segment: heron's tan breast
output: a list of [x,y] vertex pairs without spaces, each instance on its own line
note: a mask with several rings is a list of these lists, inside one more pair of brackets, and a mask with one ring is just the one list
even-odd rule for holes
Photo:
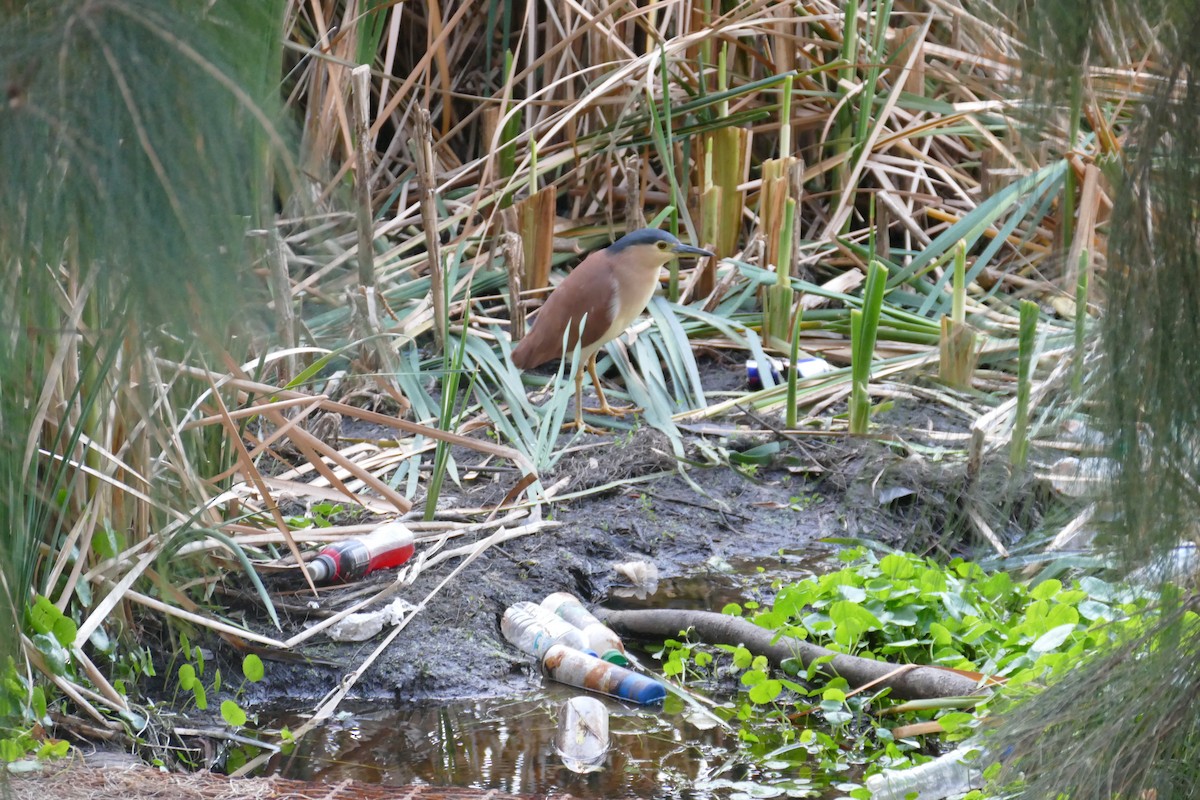
[[644,266],[636,266],[629,268],[618,268],[614,270],[615,283],[619,294],[615,293],[612,303],[613,319],[603,338],[606,342],[617,337],[644,311],[658,286],[659,267],[655,266],[651,269]]

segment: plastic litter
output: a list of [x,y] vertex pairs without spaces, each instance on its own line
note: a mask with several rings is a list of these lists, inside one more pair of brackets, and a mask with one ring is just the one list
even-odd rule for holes
[[588,650],[588,643],[583,633],[565,620],[531,602],[521,601],[510,606],[505,612],[501,621],[501,630],[506,639],[517,648],[540,660],[553,645],[560,644],[582,651]]
[[630,662],[620,638],[589,611],[577,597],[567,592],[557,592],[547,596],[542,602],[541,607],[563,619],[584,634],[588,649],[595,651],[603,660],[623,666],[628,666]]
[[542,661],[543,669],[550,678],[561,683],[645,705],[662,701],[666,695],[666,687],[659,682],[625,668],[563,645],[557,644],[547,650]]
[[595,698],[582,696],[573,698],[564,703],[560,709],[554,743],[556,751],[567,768],[573,772],[583,774],[601,770],[604,766],[610,745],[608,711],[603,702]]
[[413,533],[399,521],[393,521],[375,529],[365,536],[348,539],[330,545],[321,550],[315,558],[305,566],[314,582],[340,581],[345,582],[357,579],[377,570],[400,566],[411,558],[415,550]]
[[355,642],[370,639],[382,631],[386,626],[399,624],[405,616],[416,607],[404,599],[397,599],[383,608],[375,611],[351,614],[328,628],[326,633],[331,640],[342,642]]
[[[932,761],[904,770],[886,770],[867,779],[866,788],[871,791],[873,800],[943,800],[943,798],[958,797],[983,786],[983,769],[989,763],[977,747],[963,746]],[[970,761],[965,760],[973,754],[979,754]]]

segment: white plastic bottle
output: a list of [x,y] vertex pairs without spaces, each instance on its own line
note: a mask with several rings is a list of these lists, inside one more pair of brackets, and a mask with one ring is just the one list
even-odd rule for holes
[[591,652],[583,633],[569,623],[532,602],[522,601],[510,606],[505,612],[501,622],[502,633],[509,642],[522,651],[541,659],[549,648],[558,643],[577,650]]
[[[964,745],[929,762],[902,770],[886,770],[867,779],[865,787],[871,791],[873,800],[941,800],[945,798],[958,797],[983,786],[983,770],[989,762],[979,748]],[[971,754],[978,754],[967,762]]]

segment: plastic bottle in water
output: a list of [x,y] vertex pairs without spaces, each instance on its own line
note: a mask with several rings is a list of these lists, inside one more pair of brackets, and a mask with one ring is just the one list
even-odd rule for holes
[[603,769],[610,745],[608,711],[603,702],[593,697],[578,696],[569,700],[560,707],[554,742],[555,749],[566,767],[573,772],[583,774]]
[[543,669],[550,678],[561,683],[641,704],[649,704],[661,701],[666,697],[666,687],[659,682],[625,668],[563,645],[557,644],[547,650],[542,661]]
[[596,652],[604,660],[624,666],[628,666],[630,661],[618,636],[590,612],[576,596],[565,592],[556,592],[546,597],[542,602],[541,607],[563,619],[583,633],[590,649]]
[[506,639],[517,648],[539,659],[554,645],[559,644],[582,651],[588,650],[588,643],[582,632],[564,620],[546,611],[536,604],[528,601],[521,601],[510,606],[505,612],[501,621],[501,630]]
[[306,565],[309,574],[314,582],[339,581],[344,582],[354,580],[376,570],[399,566],[411,558],[415,549],[413,533],[398,520],[378,527],[365,536],[348,539],[330,545],[321,550],[315,558]]
[[[905,770],[886,770],[867,779],[866,788],[871,791],[873,800],[940,800],[951,797],[958,797],[983,786],[983,769],[989,763],[978,747],[962,746],[934,760]],[[973,753],[977,754],[971,761],[964,760]]]

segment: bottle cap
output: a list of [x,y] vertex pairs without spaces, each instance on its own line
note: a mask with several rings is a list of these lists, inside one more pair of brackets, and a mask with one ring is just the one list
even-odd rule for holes
[[329,555],[321,554],[305,565],[309,575],[314,582],[321,582],[327,580],[335,574],[337,566],[334,560]]
[[652,704],[664,700],[667,692],[664,685],[652,679],[636,673],[630,673],[622,682],[616,694],[621,697],[643,705]]
[[625,667],[630,666],[631,662],[626,654],[614,648],[601,653],[599,656],[604,661]]

